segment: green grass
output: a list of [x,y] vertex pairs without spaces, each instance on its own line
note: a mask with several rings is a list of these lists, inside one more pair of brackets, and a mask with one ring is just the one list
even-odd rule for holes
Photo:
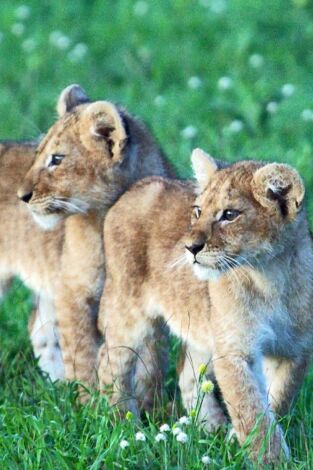
[[[312,146],[313,114],[313,3],[305,0],[166,0],[139,2],[127,0],[29,1],[30,13],[29,18],[17,19],[21,2],[2,0],[0,16],[0,94],[1,138],[30,138],[46,131],[55,119],[55,101],[61,89],[72,82],[80,83],[93,98],[104,98],[122,103],[146,121],[182,176],[190,175],[189,156],[193,146],[200,146],[219,158],[233,160],[250,157],[288,162],[296,167],[305,179],[310,220],[313,214],[313,169]],[[158,425],[164,421],[173,424],[177,418],[164,411],[140,424],[117,419],[102,398],[94,396],[90,404],[83,406],[75,405],[76,385],[53,385],[39,375],[32,357],[26,327],[32,299],[24,288],[17,283],[0,308],[0,467],[6,469],[109,469],[114,468],[137,469],[202,469],[201,458],[206,453],[213,461],[210,468],[249,468],[250,464],[236,443],[225,442],[225,432],[208,435],[194,426],[188,428],[189,444],[179,444],[171,436],[166,444],[154,442]],[[282,420],[293,457],[287,468],[313,469],[313,406],[312,399],[313,377],[312,372],[306,379],[292,414]],[[222,77],[230,77],[230,88],[222,91],[217,84]],[[133,435],[141,429],[147,437],[146,442],[136,442]],[[79,42],[87,45],[85,57],[79,57]],[[121,439],[128,439],[131,445],[123,450],[118,446]],[[282,88],[286,83],[294,86],[292,96],[283,96],[290,88]],[[50,33],[60,30],[69,40],[64,39]],[[53,45],[53,41],[69,46],[65,50]],[[192,125],[191,137],[186,138],[187,127]]]

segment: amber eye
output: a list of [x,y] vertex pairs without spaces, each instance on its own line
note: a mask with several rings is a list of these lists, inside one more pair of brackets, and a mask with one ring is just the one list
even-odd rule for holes
[[239,210],[231,209],[228,209],[224,210],[219,220],[220,221],[232,221],[236,219],[240,214],[240,212]]
[[201,208],[198,206],[193,206],[193,212],[196,218],[199,219],[201,214]]
[[57,154],[53,154],[50,156],[50,160],[48,164],[48,167],[51,167],[60,165],[65,156],[63,155]]

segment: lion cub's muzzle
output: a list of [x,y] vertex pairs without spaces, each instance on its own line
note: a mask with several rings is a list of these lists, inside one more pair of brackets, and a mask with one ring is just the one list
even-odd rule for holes
[[18,198],[22,201],[26,203],[29,203],[33,195],[33,192],[24,192],[20,190],[19,190],[17,194]]
[[187,250],[194,255],[195,261],[196,263],[196,257],[197,253],[199,253],[204,247],[204,243],[196,243],[189,245],[185,245],[186,250]]
[[217,249],[211,248],[205,243],[201,241],[197,240],[192,243],[185,246],[186,256],[190,264],[196,265],[201,265],[212,269],[216,269],[222,271],[224,270],[226,264],[223,261],[224,255],[221,251]]

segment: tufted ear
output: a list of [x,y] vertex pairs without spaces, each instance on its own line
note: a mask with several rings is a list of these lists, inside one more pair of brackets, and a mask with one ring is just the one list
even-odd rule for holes
[[59,117],[62,117],[66,112],[70,112],[78,105],[86,103],[90,101],[85,91],[80,86],[76,84],[72,84],[65,88],[61,93],[58,100],[57,105],[57,110]]
[[84,111],[82,118],[84,129],[88,134],[90,139],[92,140],[91,144],[104,142],[108,149],[112,160],[120,160],[122,151],[125,145],[127,139],[127,135],[124,123],[119,111],[115,105],[106,101],[92,102]]
[[262,206],[270,208],[278,208],[283,218],[290,221],[294,219],[299,211],[303,202],[305,191],[303,182],[297,171],[288,165],[284,164],[271,163],[259,168],[255,173],[251,184],[254,197]]
[[209,182],[212,176],[218,168],[218,165],[214,158],[207,154],[202,150],[198,148],[193,150],[191,157],[192,167],[201,192],[205,189]]

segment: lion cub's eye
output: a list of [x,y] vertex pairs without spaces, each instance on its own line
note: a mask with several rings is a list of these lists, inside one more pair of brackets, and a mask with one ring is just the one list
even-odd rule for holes
[[236,219],[240,214],[240,212],[239,210],[231,209],[228,209],[224,210],[219,220],[220,221],[232,221]]
[[201,208],[198,206],[193,206],[193,211],[196,218],[199,219],[201,214]]
[[52,154],[49,158],[47,167],[51,167],[60,165],[65,156],[64,155],[56,154]]

